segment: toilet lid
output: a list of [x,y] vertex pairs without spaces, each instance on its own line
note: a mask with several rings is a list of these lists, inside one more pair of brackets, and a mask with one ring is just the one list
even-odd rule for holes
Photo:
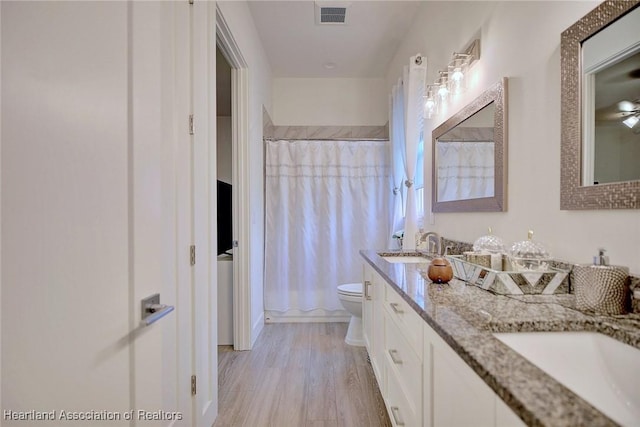
[[347,284],[343,284],[338,286],[338,292],[343,294],[354,295],[362,295],[362,283],[351,283]]

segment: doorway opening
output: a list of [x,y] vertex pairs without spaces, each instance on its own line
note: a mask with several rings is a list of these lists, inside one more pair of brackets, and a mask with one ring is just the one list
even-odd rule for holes
[[218,315],[218,346],[233,346],[233,208],[232,204],[233,194],[233,170],[232,135],[231,67],[217,45],[216,47],[216,151],[217,173],[217,238],[218,249],[217,253],[218,279],[217,299]]
[[[233,334],[233,350],[250,350],[252,346],[251,307],[251,290],[249,282],[249,236],[250,218],[248,198],[249,170],[249,155],[248,151],[249,141],[249,81],[247,64],[218,6],[216,6],[216,46],[230,72],[230,84],[221,90],[230,92],[229,127],[231,147],[231,161],[223,167],[223,171],[230,172],[232,188],[232,246],[231,253],[232,309],[231,318]],[[219,288],[225,284],[218,283]],[[223,74],[227,71],[223,68]]]

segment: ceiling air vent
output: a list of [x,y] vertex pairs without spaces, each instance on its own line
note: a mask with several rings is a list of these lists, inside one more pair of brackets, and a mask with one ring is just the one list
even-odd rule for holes
[[320,23],[345,23],[346,15],[346,8],[338,7],[324,7],[320,9],[321,13],[320,18]]
[[324,4],[330,2],[315,2],[316,10],[315,16],[316,20],[316,24],[346,24],[346,14],[349,2],[337,2],[330,4]]

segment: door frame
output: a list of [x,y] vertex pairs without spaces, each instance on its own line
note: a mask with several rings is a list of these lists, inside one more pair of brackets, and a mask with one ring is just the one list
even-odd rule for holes
[[232,164],[233,196],[232,200],[234,249],[233,262],[233,334],[235,350],[250,350],[252,346],[251,301],[249,242],[250,219],[249,204],[249,72],[248,65],[218,5],[216,3],[216,43],[232,69],[232,125]]

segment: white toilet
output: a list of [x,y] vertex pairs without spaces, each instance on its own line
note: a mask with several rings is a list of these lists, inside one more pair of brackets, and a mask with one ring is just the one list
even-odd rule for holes
[[338,296],[343,306],[351,315],[351,317],[345,341],[347,344],[355,346],[364,346],[362,322],[362,283],[350,283],[337,286]]

